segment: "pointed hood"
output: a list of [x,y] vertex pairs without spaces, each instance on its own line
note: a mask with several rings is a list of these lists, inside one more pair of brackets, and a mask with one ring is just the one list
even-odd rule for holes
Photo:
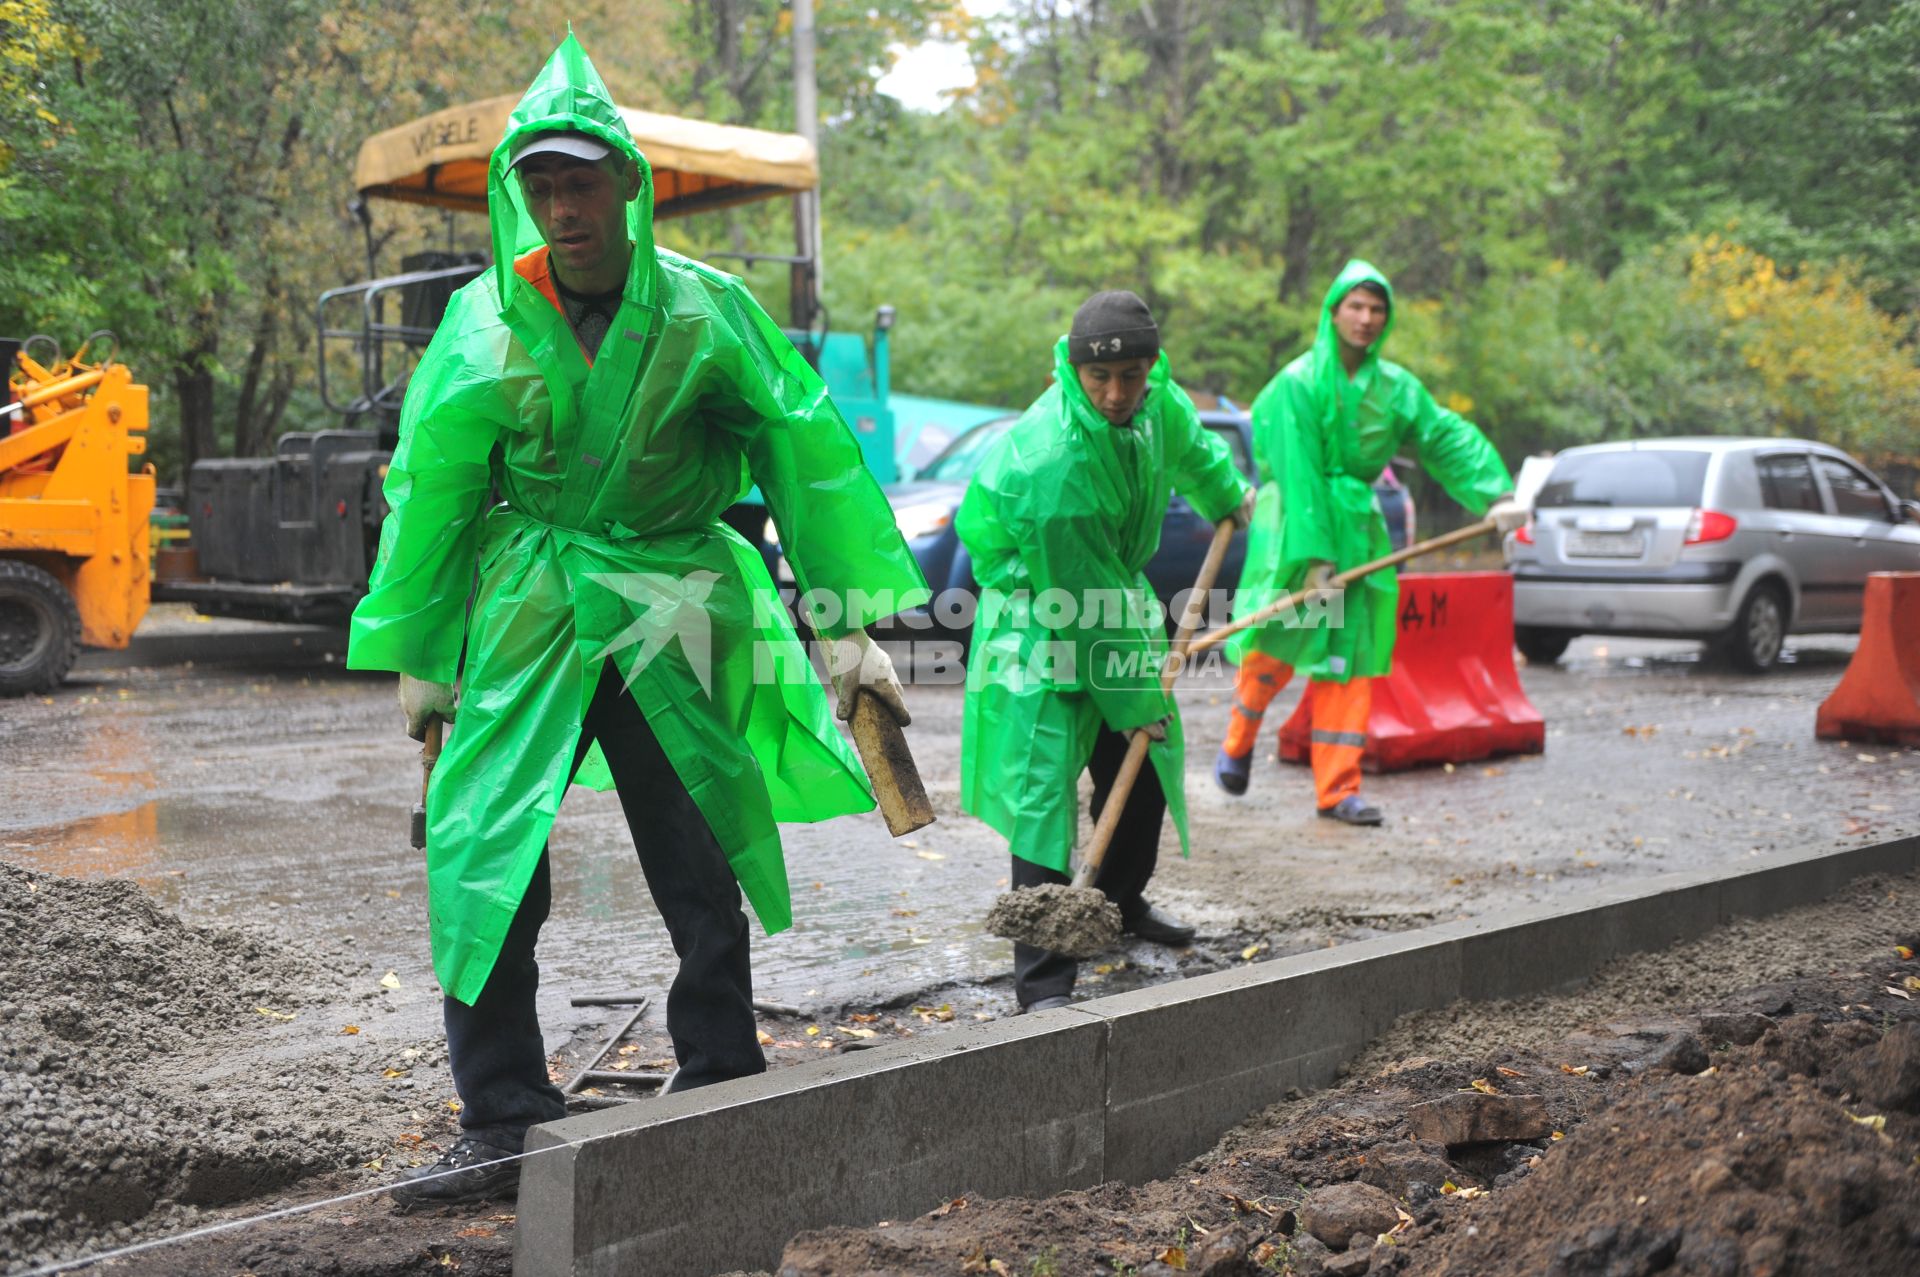
[[1362,283],[1371,283],[1380,287],[1388,297],[1388,316],[1380,336],[1369,349],[1362,371],[1376,363],[1394,327],[1396,314],[1391,285],[1386,276],[1370,263],[1360,259],[1352,259],[1346,264],[1329,289],[1323,302],[1312,358],[1315,384],[1333,395],[1331,402],[1339,402],[1342,390],[1352,384],[1339,360],[1339,339],[1333,324],[1334,311],[1354,287]]
[[519,182],[510,175],[509,159],[520,143],[532,134],[551,131],[573,131],[587,134],[630,158],[637,166],[641,183],[640,194],[627,205],[627,230],[635,248],[625,295],[644,304],[650,299],[654,260],[652,226],[654,191],[651,170],[605,84],[570,29],[511,113],[503,138],[492,154],[489,171],[489,207],[495,279],[503,311],[509,309],[519,283],[512,265],[517,257],[543,245],[539,229],[525,207]]

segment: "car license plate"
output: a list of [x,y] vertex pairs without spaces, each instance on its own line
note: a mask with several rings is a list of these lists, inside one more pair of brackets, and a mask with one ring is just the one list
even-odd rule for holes
[[1645,543],[1643,534],[1639,532],[1576,532],[1567,533],[1566,554],[1570,557],[1620,558],[1638,558],[1644,553]]

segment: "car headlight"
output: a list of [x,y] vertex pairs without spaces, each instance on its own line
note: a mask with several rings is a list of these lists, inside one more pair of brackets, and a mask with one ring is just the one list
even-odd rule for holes
[[951,506],[943,504],[921,504],[895,508],[896,524],[903,538],[909,541],[934,534],[942,530],[952,522],[954,512]]

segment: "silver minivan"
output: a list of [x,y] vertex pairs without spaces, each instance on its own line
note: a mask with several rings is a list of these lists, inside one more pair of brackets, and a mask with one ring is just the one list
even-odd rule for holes
[[1559,453],[1533,499],[1531,524],[1506,538],[1506,556],[1513,573],[1516,645],[1533,663],[1552,663],[1578,634],[1704,638],[1737,666],[1758,672],[1775,663],[1788,633],[1859,630],[1865,576],[1880,571],[1920,571],[1920,504],[1898,500],[1876,476],[1838,449],[1809,441],[1754,438],[1670,438],[1575,447]]

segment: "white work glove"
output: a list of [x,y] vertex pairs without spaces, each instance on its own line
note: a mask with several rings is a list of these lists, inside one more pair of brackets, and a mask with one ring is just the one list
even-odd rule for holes
[[1524,527],[1530,519],[1530,511],[1515,500],[1510,493],[1495,500],[1488,510],[1486,517],[1494,521],[1498,533],[1503,536]]
[[453,684],[419,680],[403,673],[399,677],[399,701],[406,720],[407,735],[417,741],[424,741],[429,720],[436,715],[448,723],[454,720],[457,703],[457,691]]
[[863,689],[872,693],[884,704],[901,726],[910,724],[910,716],[904,704],[903,693],[890,656],[863,631],[857,630],[847,636],[832,641],[828,653],[829,671],[838,695],[837,717],[846,722],[851,719],[859,692]]
[[1302,588],[1306,591],[1328,591],[1337,589],[1332,580],[1334,564],[1326,561],[1316,560],[1310,563]]
[[1257,491],[1250,488],[1240,505],[1228,516],[1240,530],[1250,528],[1254,513],[1257,495]]

